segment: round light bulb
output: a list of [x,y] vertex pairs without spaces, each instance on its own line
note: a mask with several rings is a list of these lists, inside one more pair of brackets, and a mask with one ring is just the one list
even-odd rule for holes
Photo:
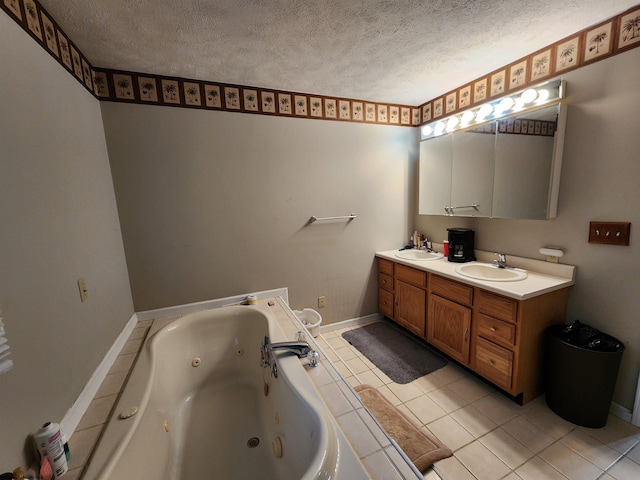
[[505,97],[500,101],[499,105],[502,112],[506,112],[510,110],[513,106],[514,104],[514,100],[510,97]]
[[463,113],[461,120],[462,125],[467,125],[473,120],[475,116],[473,112],[471,110],[467,110],[467,111]]
[[435,125],[434,129],[434,133],[435,135],[439,135],[443,133],[445,129],[445,125],[444,122],[440,121]]
[[425,125],[422,129],[422,133],[424,137],[431,135],[433,132],[433,127],[430,125]]
[[459,122],[459,118],[457,117],[451,117],[447,122],[447,130],[449,131],[453,130],[458,126]]
[[518,111],[524,108],[524,102],[521,97],[515,99],[515,105],[513,109],[514,111]]
[[550,94],[548,90],[544,89],[543,89],[538,92],[538,96],[537,101],[538,103],[542,103],[546,101],[549,98]]
[[488,116],[493,112],[493,107],[489,104],[485,104],[480,107],[476,117],[479,121],[484,119]]
[[525,104],[533,102],[538,96],[538,92],[534,89],[526,89],[521,95],[521,97]]

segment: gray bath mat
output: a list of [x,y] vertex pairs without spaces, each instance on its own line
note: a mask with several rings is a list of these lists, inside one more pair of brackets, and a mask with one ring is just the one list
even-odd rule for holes
[[358,350],[392,380],[399,384],[407,384],[446,365],[448,361],[425,344],[385,322],[377,322],[372,324],[342,333],[342,337]]

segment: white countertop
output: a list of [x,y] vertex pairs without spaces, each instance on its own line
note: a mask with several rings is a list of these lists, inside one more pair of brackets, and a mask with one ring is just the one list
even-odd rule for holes
[[[527,278],[515,281],[490,281],[471,278],[460,274],[455,271],[456,267],[463,264],[449,262],[446,257],[435,260],[409,260],[397,257],[398,250],[389,250],[375,253],[377,257],[382,258],[428,272],[436,274],[470,285],[480,287],[486,290],[519,300],[523,300],[568,287],[575,283],[575,266],[559,264],[513,256],[508,256],[507,260],[510,265],[527,271]],[[494,257],[493,253],[475,250],[479,263],[490,263]]]

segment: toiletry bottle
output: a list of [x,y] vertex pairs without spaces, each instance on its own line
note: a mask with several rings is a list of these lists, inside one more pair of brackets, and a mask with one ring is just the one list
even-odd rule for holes
[[51,470],[56,478],[64,476],[68,470],[68,465],[66,457],[59,424],[52,422],[46,422],[34,435],[34,439],[40,455],[46,459],[42,461],[42,466],[48,463]]
[[12,473],[10,478],[17,480],[39,480],[42,478],[30,468],[26,473],[19,467],[14,469]]

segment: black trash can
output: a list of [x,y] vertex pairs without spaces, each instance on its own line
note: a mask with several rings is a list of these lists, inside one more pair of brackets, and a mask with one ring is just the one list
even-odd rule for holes
[[624,347],[620,341],[576,320],[572,325],[563,324],[551,326],[546,332],[545,360],[546,401],[551,410],[563,418],[578,425],[593,428],[599,428],[606,425]]

